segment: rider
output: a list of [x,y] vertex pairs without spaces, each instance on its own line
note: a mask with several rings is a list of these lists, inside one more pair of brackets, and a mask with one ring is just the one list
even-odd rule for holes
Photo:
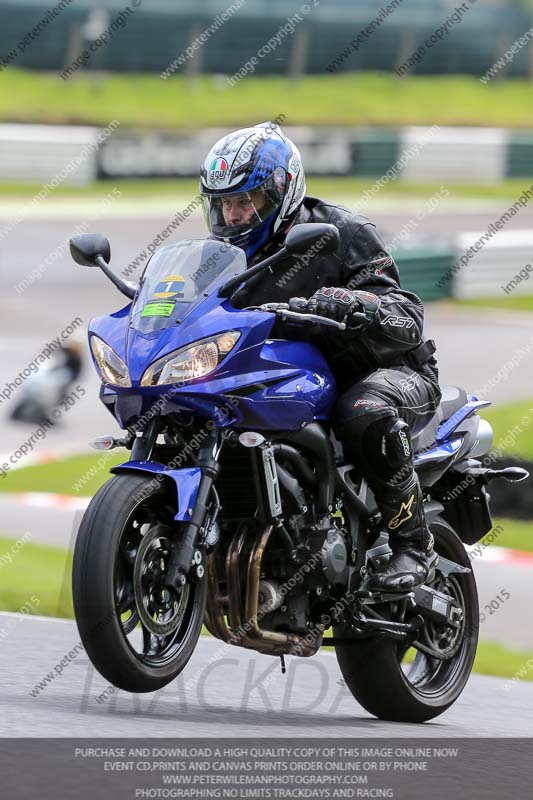
[[310,258],[290,254],[240,289],[241,307],[269,302],[289,302],[291,308],[348,323],[345,332],[322,327],[316,339],[333,372],[340,394],[334,410],[333,424],[347,456],[359,468],[373,492],[387,532],[392,553],[391,559],[371,568],[363,587],[383,591],[408,590],[431,577],[438,559],[425,518],[421,488],[414,468],[411,437],[420,431],[434,413],[441,398],[433,342],[423,337],[423,302],[413,293],[400,288],[398,269],[376,229],[366,217],[350,212],[347,208],[306,195],[305,178],[299,151],[275,123],[267,122],[226,135],[213,146],[201,168],[200,190],[210,235],[244,249],[250,267],[280,249],[289,228],[294,224],[313,222],[334,224],[339,230],[340,243],[335,254],[320,254],[318,247]]

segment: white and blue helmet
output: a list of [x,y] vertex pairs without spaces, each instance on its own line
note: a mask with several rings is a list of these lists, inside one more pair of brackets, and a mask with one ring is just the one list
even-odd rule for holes
[[[265,122],[252,127],[239,130],[227,135],[218,141],[209,152],[201,168],[200,193],[203,199],[205,219],[211,234],[243,249],[248,258],[252,257],[284,223],[290,220],[303,201],[306,190],[305,177],[300,154],[293,142],[284,135],[278,125],[272,122]],[[229,209],[237,203],[247,207],[247,213],[233,219],[229,218]]]

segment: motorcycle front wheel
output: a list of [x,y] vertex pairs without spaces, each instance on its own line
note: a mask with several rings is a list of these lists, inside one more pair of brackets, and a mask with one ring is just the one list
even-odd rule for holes
[[[463,619],[459,629],[438,625],[427,620],[417,636],[422,649],[416,649],[385,637],[356,641],[336,647],[337,659],[346,684],[357,702],[373,715],[384,720],[418,723],[427,721],[441,714],[455,702],[465,687],[471,672],[476,653],[479,628],[479,611],[477,589],[473,573],[452,573],[446,579],[437,568],[436,576],[431,586],[437,590],[452,596],[463,612]],[[435,539],[435,549],[439,555],[471,569],[471,564],[463,544],[450,525],[437,517],[430,526]],[[338,636],[345,636],[345,631],[338,630]]]
[[181,672],[192,655],[201,631],[206,603],[206,579],[188,580],[179,594],[169,593],[162,583],[180,529],[174,521],[175,510],[167,484],[138,474],[121,474],[109,480],[93,498],[83,518],[75,545],[72,580],[74,612],[81,639],[90,660],[103,677],[119,689],[131,692],[152,692],[168,684]]

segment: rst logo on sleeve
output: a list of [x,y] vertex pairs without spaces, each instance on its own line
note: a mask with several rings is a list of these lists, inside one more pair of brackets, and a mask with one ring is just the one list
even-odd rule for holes
[[382,324],[389,325],[394,327],[409,328],[415,324],[413,319],[390,314],[382,318]]
[[400,379],[399,384],[402,388],[408,391],[413,389],[420,384],[420,377],[416,372],[411,375],[404,379]]
[[184,298],[184,293],[182,290],[185,284],[185,279],[178,275],[164,277],[155,288],[155,292],[154,293],[155,297],[162,299],[178,297],[176,298]]

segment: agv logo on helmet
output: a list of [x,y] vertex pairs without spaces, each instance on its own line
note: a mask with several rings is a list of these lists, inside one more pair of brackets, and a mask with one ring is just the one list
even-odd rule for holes
[[228,162],[223,158],[221,157],[214,160],[211,165],[210,170],[209,176],[210,180],[223,180],[226,176],[228,168]]

